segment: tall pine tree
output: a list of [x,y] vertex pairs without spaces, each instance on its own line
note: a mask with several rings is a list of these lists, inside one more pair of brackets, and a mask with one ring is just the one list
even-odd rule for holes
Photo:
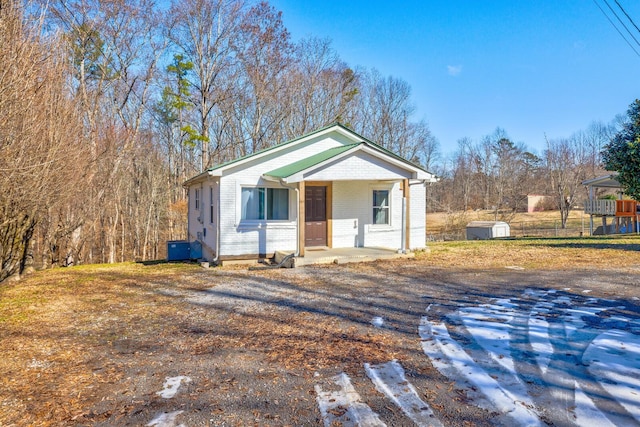
[[627,112],[628,117],[621,130],[615,134],[609,143],[605,145],[602,151],[603,162],[606,169],[612,171],[618,172],[618,180],[623,187],[626,194],[635,200],[640,200],[640,100],[635,100],[630,106]]

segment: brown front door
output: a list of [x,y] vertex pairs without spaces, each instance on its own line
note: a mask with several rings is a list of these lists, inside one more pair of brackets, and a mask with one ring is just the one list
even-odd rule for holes
[[307,186],[305,189],[305,246],[327,246],[327,187],[323,186]]

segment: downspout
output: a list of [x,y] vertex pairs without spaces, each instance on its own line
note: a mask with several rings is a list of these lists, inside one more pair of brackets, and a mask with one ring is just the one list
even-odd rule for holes
[[212,262],[217,265],[220,257],[220,236],[221,232],[220,219],[221,215],[220,202],[220,180],[216,181],[217,191],[217,197],[216,206],[217,204],[216,213],[216,249],[215,256]]
[[191,228],[191,218],[190,220],[191,215],[189,215],[189,211],[191,204],[191,194],[189,187],[187,187],[187,229],[186,238],[187,242],[191,242],[191,236],[190,232]]
[[406,201],[407,201],[405,196],[403,196],[402,201],[402,213],[401,236],[401,248],[399,252],[399,253],[404,254],[408,253],[407,252],[406,243],[406,227],[407,221],[406,214],[407,216]]

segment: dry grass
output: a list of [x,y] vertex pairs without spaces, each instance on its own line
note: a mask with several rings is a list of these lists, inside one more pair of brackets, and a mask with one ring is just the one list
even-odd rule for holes
[[115,266],[88,266],[39,272],[18,283],[0,285],[0,351],[3,355],[0,361],[0,425],[4,425],[3,419],[22,419],[25,425],[59,425],[63,419],[70,423],[83,414],[88,402],[95,402],[104,387],[122,377],[122,373],[109,359],[109,350],[118,343],[131,338],[132,330],[139,337],[161,333],[157,338],[162,341],[162,334],[170,333],[171,327],[164,327],[165,319],[175,315],[175,307],[168,303],[168,298],[154,293],[153,288],[168,277],[179,278],[182,274],[195,272],[195,267],[180,265],[162,265],[151,268],[136,264],[123,264]]
[[[427,234],[438,234],[453,229],[463,229],[470,221],[492,221],[496,219],[493,211],[482,210],[465,212],[461,211],[448,213],[440,212],[428,213],[426,218]],[[559,211],[543,211],[530,213],[524,212],[515,214],[513,218],[508,221],[512,224],[530,224],[543,223],[552,224],[556,222],[560,223],[560,215]],[[580,210],[571,210],[569,216],[567,225],[570,227],[577,227],[581,226],[583,220],[588,223],[588,215],[586,215]],[[497,220],[504,220],[498,217]]]
[[[128,418],[135,408],[149,403],[125,398],[142,378],[150,378],[167,369],[176,357],[196,363],[217,353],[252,350],[264,355],[266,362],[308,373],[338,364],[360,367],[365,356],[374,362],[390,360],[401,345],[394,338],[380,334],[374,336],[365,328],[355,328],[333,318],[300,312],[295,308],[281,307],[276,311],[263,312],[259,305],[249,312],[234,309],[227,311],[185,303],[183,294],[213,288],[222,281],[236,276],[248,280],[277,280],[281,271],[263,271],[253,274],[237,267],[225,269],[227,275],[218,275],[193,264],[161,264],[150,266],[138,264],[84,266],[38,272],[19,282],[0,284],[0,425],[85,425]],[[311,279],[300,285],[309,293],[316,286]],[[349,346],[337,345],[349,341]]]
[[629,236],[594,237],[584,238],[560,238],[538,239],[531,238],[507,240],[446,242],[436,242],[428,244],[431,251],[419,254],[419,258],[435,266],[451,268],[480,268],[484,269],[512,267],[521,267],[529,269],[554,269],[567,270],[571,269],[612,268],[639,270],[640,264],[638,254],[640,250],[640,236]]
[[[258,286],[263,282],[281,283],[288,294],[276,297],[275,303],[295,295],[329,295],[328,288],[345,295],[351,295],[351,279],[330,275],[334,267],[328,266],[322,276],[288,274],[282,270],[251,272],[238,267],[207,271],[195,265],[162,263],[157,265],[128,264],[84,266],[38,272],[20,282],[0,283],[0,425],[84,425],[116,420],[125,420],[144,403],[126,398],[141,378],[148,378],[175,357],[191,360],[196,367],[201,357],[245,349],[264,355],[265,362],[298,372],[309,373],[333,366],[357,370],[365,360],[373,363],[400,357],[406,346],[399,336],[388,333],[370,334],[367,316],[355,323],[342,320],[358,316],[347,307],[329,307],[333,315],[324,315],[322,310],[304,310],[285,304],[263,304],[257,299],[249,312],[234,306],[230,311],[184,303],[184,294],[215,288],[226,280],[248,280]],[[640,236],[561,239],[529,239],[431,243],[429,252],[419,253],[415,260],[396,261],[388,266],[390,274],[396,269],[423,272],[431,266],[454,271],[473,269],[487,270],[520,267],[530,270],[608,269],[640,271]],[[353,273],[382,274],[377,263],[350,267]],[[367,289],[360,286],[358,295],[367,295]]]

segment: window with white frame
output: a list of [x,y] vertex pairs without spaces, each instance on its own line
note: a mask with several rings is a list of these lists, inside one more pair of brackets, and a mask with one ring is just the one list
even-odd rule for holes
[[198,210],[200,209],[200,191],[197,187],[194,192],[194,201],[195,209]]
[[241,201],[242,205],[241,212],[241,220],[289,220],[289,189],[257,187],[242,187]]
[[209,202],[210,200],[209,209],[210,219],[210,223],[214,223],[214,192],[213,187],[209,187]]
[[389,202],[390,190],[373,190],[373,224],[378,225],[390,225],[390,209]]

